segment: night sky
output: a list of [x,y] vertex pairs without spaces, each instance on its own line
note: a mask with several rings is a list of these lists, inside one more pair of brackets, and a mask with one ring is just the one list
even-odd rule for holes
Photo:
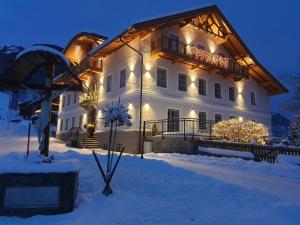
[[[0,18],[1,24],[0,45],[19,45],[28,47],[36,43],[50,43],[65,46],[69,39],[78,32],[87,31],[102,34],[111,37],[121,32],[133,23],[161,16],[214,4],[218,6],[259,61],[277,77],[300,73],[300,48],[299,44],[300,38],[300,0],[268,1],[257,0],[245,1],[230,0],[226,1],[172,0],[143,0],[111,1],[89,0],[80,1],[70,0],[30,0],[24,1],[18,0],[0,0]],[[277,105],[285,96],[273,98],[272,110],[278,111]]]

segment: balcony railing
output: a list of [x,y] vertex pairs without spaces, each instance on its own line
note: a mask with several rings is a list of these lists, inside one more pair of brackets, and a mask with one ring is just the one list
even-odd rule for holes
[[159,35],[152,39],[151,47],[151,51],[152,55],[160,55],[175,61],[180,61],[190,65],[194,68],[202,68],[210,70],[216,70],[218,73],[226,75],[227,74],[232,76],[236,78],[249,78],[248,68],[239,64],[235,61],[221,55],[217,54],[210,53],[210,52],[192,45],[183,43],[179,41],[163,35]]
[[84,108],[89,108],[87,107],[92,106],[96,105],[97,101],[97,97],[95,93],[91,92],[87,93],[86,92],[82,92],[79,96],[79,102],[80,106]]
[[188,138],[193,138],[198,136],[205,137],[212,140],[212,128],[215,122],[211,120],[202,121],[198,119],[194,118],[179,118],[177,119],[172,119],[152,120],[144,121],[143,132],[145,138],[152,136],[161,136],[162,140],[167,136],[173,136],[184,137],[184,139]]
[[75,68],[73,68],[74,72],[81,78],[84,80],[86,79],[88,75],[91,75],[95,73],[99,73],[102,72],[103,66],[103,64],[102,59],[94,60],[96,61],[91,61],[87,59],[83,59],[79,64],[75,65]]

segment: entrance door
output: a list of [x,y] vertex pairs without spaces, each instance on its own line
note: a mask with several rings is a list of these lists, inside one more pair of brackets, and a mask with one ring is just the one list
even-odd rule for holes
[[179,110],[169,109],[168,110],[168,132],[179,132]]

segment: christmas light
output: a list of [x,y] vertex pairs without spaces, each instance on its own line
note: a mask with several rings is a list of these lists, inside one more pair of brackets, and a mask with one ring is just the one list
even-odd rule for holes
[[213,127],[213,134],[218,137],[229,141],[235,142],[246,143],[250,143],[254,142],[258,144],[265,144],[265,139],[269,136],[267,128],[262,124],[252,121],[248,120],[248,121],[237,119],[232,119],[223,121],[216,123]]

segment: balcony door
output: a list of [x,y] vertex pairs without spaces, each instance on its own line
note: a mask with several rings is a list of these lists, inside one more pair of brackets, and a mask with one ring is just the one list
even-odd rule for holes
[[172,109],[168,109],[168,122],[167,126],[168,126],[167,128],[168,132],[179,132],[179,110]]
[[168,46],[169,50],[173,53],[178,53],[179,49],[179,37],[176,35],[171,34],[169,37],[169,41]]

